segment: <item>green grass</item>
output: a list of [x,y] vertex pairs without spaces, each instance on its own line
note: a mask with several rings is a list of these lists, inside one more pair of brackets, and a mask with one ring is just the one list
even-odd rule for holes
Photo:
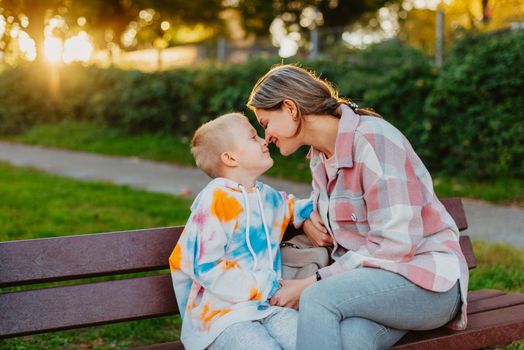
[[[23,134],[10,137],[5,139],[15,142],[48,146],[52,147],[114,155],[133,156],[149,159],[174,163],[186,166],[195,166],[189,151],[189,137],[184,138],[176,137],[163,133],[151,134],[129,135],[119,130],[106,128],[95,124],[70,121],[65,121],[60,123],[36,126]],[[456,196],[480,199],[500,204],[516,203],[524,207],[524,180],[514,179],[502,179],[484,182],[460,177],[452,178],[444,176],[434,175],[435,190],[440,197]],[[306,149],[302,150],[289,157],[282,157],[273,146],[272,153],[275,165],[268,171],[268,175],[295,181],[310,182],[311,178],[308,163],[305,157]]]
[[45,174],[25,168],[16,168],[0,163],[0,240],[24,239],[109,231],[164,226],[184,223],[188,216],[190,204],[189,200],[162,194],[155,194],[126,187],[92,182],[83,182]]
[[[46,174],[27,168],[16,168],[0,162],[0,240],[14,240],[133,229],[183,224],[188,219],[190,202],[188,199],[136,190],[121,186],[117,186],[101,183],[83,182]],[[77,349],[81,348],[104,349],[118,349],[178,339],[180,328],[180,316],[171,316],[68,331],[59,332],[4,340],[0,340],[0,349]]]
[[189,150],[189,139],[175,138],[169,135],[160,133],[152,134],[129,135],[117,129],[106,128],[92,123],[88,123],[69,121],[64,121],[60,123],[40,125],[30,129],[27,133],[8,138],[10,140],[23,143],[48,146],[52,147],[106,154],[129,156],[135,156],[147,159],[176,162],[177,164],[194,166],[194,162]]
[[[108,184],[73,180],[47,174],[27,168],[18,168],[0,162],[0,240],[24,239],[164,226],[183,224],[189,213],[189,200],[161,194],[156,194]],[[0,349],[118,349],[178,339],[180,328],[180,317],[163,317],[154,319],[120,323],[110,325],[17,338],[0,341]],[[474,248],[477,258],[477,268],[471,272],[470,289],[493,288],[509,291],[524,292],[524,252],[508,245],[474,241]],[[83,131],[76,135],[78,139],[87,130],[91,130],[92,142],[87,142],[92,146],[98,142],[102,150],[108,142],[97,140],[96,134],[103,140],[108,135],[113,135],[112,149],[124,148],[126,142],[130,147],[143,148],[132,144],[131,137],[111,131],[92,129],[87,125]],[[524,350],[524,342],[519,342],[505,348],[513,350]],[[139,143],[148,136],[135,136],[135,142]],[[158,145],[156,137],[150,137],[152,145]],[[56,143],[56,147],[73,148]],[[63,136],[73,142],[75,137]],[[149,150],[158,148],[151,146]]]
[[473,248],[477,262],[477,267],[471,271],[469,287],[470,290],[476,290],[485,288],[494,289],[524,293],[524,251],[515,247],[506,244],[498,243],[488,243],[481,241],[473,241]]

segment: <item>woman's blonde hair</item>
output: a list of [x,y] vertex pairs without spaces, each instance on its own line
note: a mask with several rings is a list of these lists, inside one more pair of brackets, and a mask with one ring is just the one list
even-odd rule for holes
[[338,91],[328,82],[320,79],[314,73],[293,65],[279,65],[274,67],[257,81],[250,95],[247,105],[252,110],[258,109],[273,110],[280,109],[284,100],[290,100],[294,102],[298,109],[299,126],[297,133],[299,132],[303,121],[303,116],[315,114],[319,115],[324,114],[334,115],[340,104],[345,104],[350,103],[355,112],[362,115],[368,115],[382,117],[377,113],[367,109],[355,108],[349,100],[338,96]]

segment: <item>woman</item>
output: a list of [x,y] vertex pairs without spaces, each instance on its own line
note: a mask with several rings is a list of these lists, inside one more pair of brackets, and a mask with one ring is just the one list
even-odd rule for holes
[[266,141],[275,143],[283,156],[291,154],[304,144],[311,147],[308,155],[313,179],[313,197],[316,210],[304,226],[305,233],[316,246],[333,245],[333,264],[319,270],[316,276],[301,280],[283,281],[282,287],[271,300],[273,305],[299,307],[297,349],[381,349],[390,347],[409,330],[423,330],[436,328],[446,324],[453,329],[464,329],[466,325],[466,303],[468,279],[468,269],[458,241],[459,233],[455,223],[435,195],[429,173],[403,134],[375,113],[340,98],[331,86],[305,70],[291,65],[274,67],[256,83],[248,103],[265,131]]

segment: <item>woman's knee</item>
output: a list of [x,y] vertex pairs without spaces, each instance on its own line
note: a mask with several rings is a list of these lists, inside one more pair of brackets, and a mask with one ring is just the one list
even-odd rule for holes
[[300,296],[300,310],[302,310],[304,305],[305,306],[310,306],[318,303],[324,297],[325,297],[324,291],[319,287],[320,283],[316,282],[309,286],[303,290]]
[[396,343],[407,331],[390,328],[373,321],[364,318],[352,317],[344,320],[340,323],[342,347],[344,349],[372,350],[377,349],[385,349],[390,347]]

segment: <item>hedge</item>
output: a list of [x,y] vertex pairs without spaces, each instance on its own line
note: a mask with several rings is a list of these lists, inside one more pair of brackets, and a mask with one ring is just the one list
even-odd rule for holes
[[523,178],[524,171],[524,31],[515,31],[471,37],[457,44],[448,55],[445,65],[440,73],[430,94],[425,102],[425,111],[430,122],[426,126],[423,150],[430,163],[448,173],[460,172],[469,174],[477,178],[502,177]]
[[[520,92],[524,87],[524,80],[522,72],[524,48],[522,32],[468,38],[456,45],[449,54],[444,67],[439,72],[421,52],[393,41],[367,49],[350,60],[334,62],[327,59],[301,62],[301,66],[314,70],[323,78],[333,82],[340,91],[341,96],[349,97],[364,107],[372,107],[405,133],[425,162],[434,170],[443,170],[449,174],[466,174],[478,177],[519,176],[523,174],[523,116],[524,98]],[[254,118],[244,105],[251,89],[259,77],[273,65],[282,61],[277,58],[258,58],[243,64],[204,64],[194,67],[156,73],[67,65],[56,71],[59,84],[55,94],[49,87],[49,76],[36,67],[29,65],[5,71],[0,77],[0,134],[20,133],[37,123],[66,119],[95,121],[133,133],[161,131],[181,136],[189,136],[203,122],[221,114],[233,111],[242,111]]]

